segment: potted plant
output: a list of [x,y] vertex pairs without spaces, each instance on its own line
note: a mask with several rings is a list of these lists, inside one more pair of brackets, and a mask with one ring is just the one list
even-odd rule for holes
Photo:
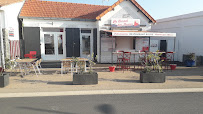
[[163,72],[162,68],[162,64],[163,60],[160,59],[161,53],[158,53],[158,51],[155,53],[149,52],[143,60],[142,58],[142,65],[144,65],[144,70],[140,72],[140,82],[145,83],[163,83],[165,82],[165,78],[166,76],[165,72]]
[[189,53],[188,55],[188,59],[186,61],[186,65],[187,67],[191,67],[195,65],[195,53]]
[[77,57],[73,59],[73,61],[79,68],[77,72],[73,74],[73,84],[78,85],[85,85],[98,84],[98,75],[96,71],[95,73],[92,69],[93,65],[95,65],[95,62],[93,62],[93,55],[90,60],[89,58],[89,64],[90,62],[89,66],[90,66],[89,72],[85,72],[85,64],[84,62],[86,61],[79,61]]

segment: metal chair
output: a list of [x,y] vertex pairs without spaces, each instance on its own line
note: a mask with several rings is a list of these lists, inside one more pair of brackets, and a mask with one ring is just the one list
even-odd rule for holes
[[71,64],[72,66],[72,61],[62,61],[61,66],[61,74],[63,74],[67,67],[68,70],[71,69],[71,74],[72,72],[72,68]]
[[131,52],[124,52],[123,55],[123,72],[125,68],[126,69],[128,69],[126,70],[130,69],[130,64]]
[[36,56],[37,52],[35,51],[30,51],[30,53],[29,53],[31,58],[36,58]]
[[116,68],[121,69],[122,69],[123,65],[124,51],[116,51],[118,52],[117,55],[117,63]]

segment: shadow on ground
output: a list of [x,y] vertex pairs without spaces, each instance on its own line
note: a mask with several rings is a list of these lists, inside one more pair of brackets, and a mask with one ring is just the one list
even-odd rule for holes
[[102,105],[95,106],[95,109],[100,112],[102,113],[100,114],[116,114],[116,110],[115,109],[112,105],[106,104],[100,104]]

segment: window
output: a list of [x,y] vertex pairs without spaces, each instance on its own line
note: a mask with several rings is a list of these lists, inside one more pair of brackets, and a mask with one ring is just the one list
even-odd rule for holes
[[81,33],[91,33],[91,30],[81,30]]

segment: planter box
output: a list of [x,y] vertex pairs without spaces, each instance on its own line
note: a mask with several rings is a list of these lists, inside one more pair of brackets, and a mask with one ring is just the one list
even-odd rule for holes
[[148,73],[140,72],[140,82],[143,83],[164,83],[165,81],[166,74],[164,73],[150,72]]
[[85,72],[87,73],[80,74],[74,73],[73,76],[73,84],[78,85],[85,85],[98,84],[98,74],[94,72],[95,73],[91,73]]
[[3,74],[1,75],[0,76],[0,87],[4,87],[8,85],[9,83],[9,74]]

